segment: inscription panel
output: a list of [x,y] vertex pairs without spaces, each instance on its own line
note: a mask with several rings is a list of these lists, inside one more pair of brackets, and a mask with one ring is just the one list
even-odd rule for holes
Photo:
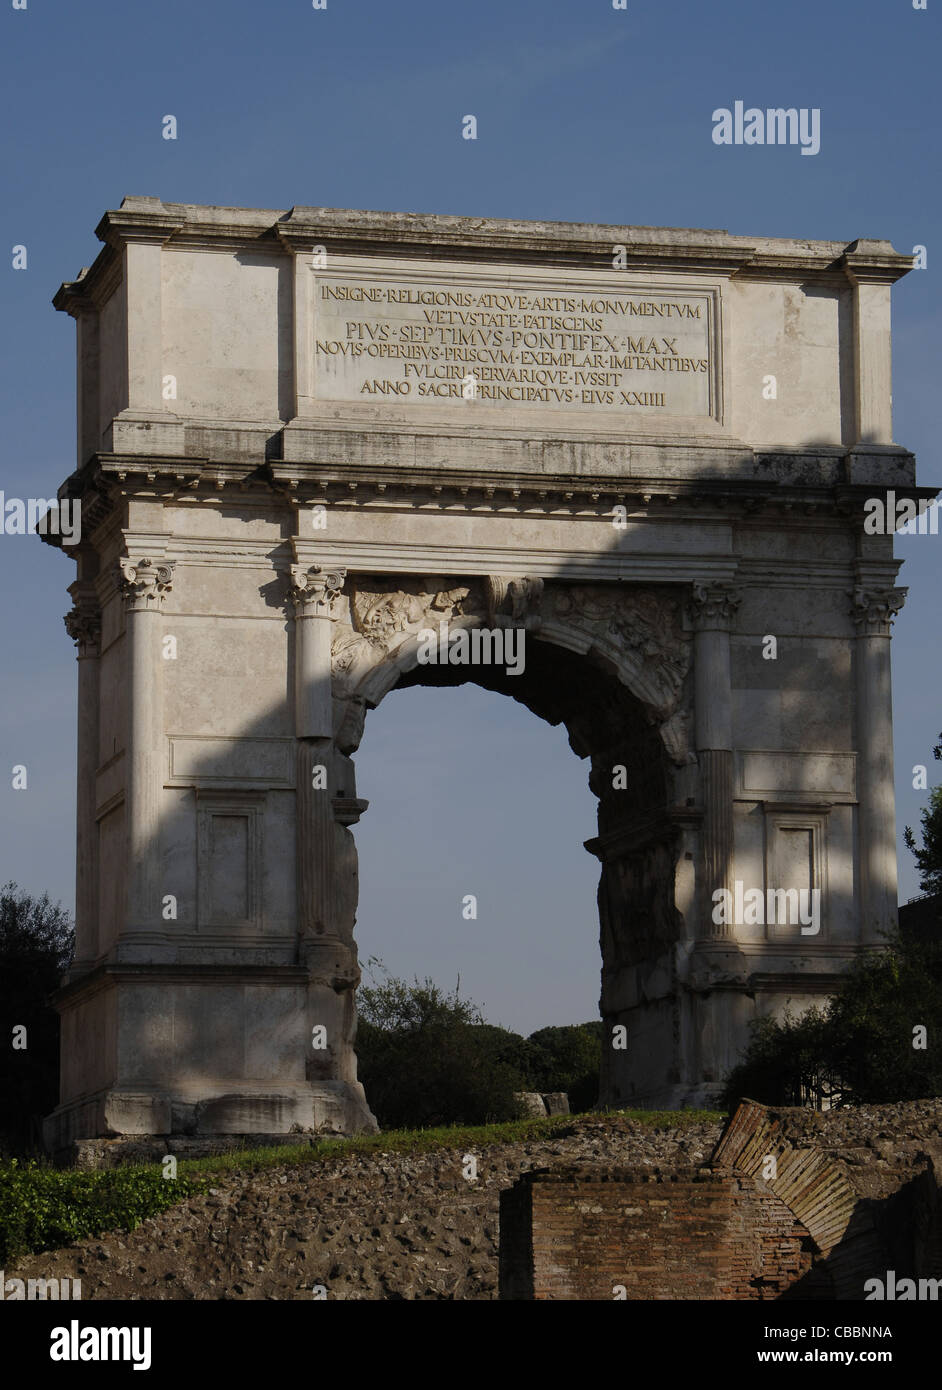
[[313,289],[313,375],[316,400],[447,404],[451,402],[656,417],[719,418],[718,292],[710,289],[683,289],[634,282],[611,289],[521,281],[515,285],[469,277],[466,281],[319,273]]

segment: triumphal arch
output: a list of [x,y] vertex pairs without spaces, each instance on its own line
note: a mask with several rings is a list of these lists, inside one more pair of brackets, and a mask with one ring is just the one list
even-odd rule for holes
[[[864,503],[875,495],[925,496],[891,428],[890,287],[912,264],[887,243],[750,238],[725,232],[510,221],[294,207],[289,212],[185,205],[131,196],[99,223],[100,255],[54,298],[78,325],[78,464],[59,496],[81,507],[81,539],[63,543],[78,563],[67,622],[79,663],[77,950],[56,1004],[62,1016],[62,1097],[46,1128],[53,1149],[90,1136],[350,1131],[374,1125],[355,1061],[357,855],[352,828],[366,809],[353,764],[369,713],[394,686],[474,680],[565,726],[599,801],[598,835],[586,847],[600,862],[601,1013],[606,1025],[602,1102],[668,1106],[709,1102],[746,1041],[750,1019],[822,999],[858,952],[894,923],[896,898],[889,664],[890,626],[902,602],[891,536],[864,531]],[[388,883],[391,922],[414,869],[403,865],[403,883]],[[440,807],[415,805],[415,842]]]

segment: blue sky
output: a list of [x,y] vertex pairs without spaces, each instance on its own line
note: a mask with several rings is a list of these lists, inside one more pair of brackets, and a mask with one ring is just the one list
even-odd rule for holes
[[[909,0],[793,0],[787,5],[630,0],[625,12],[605,0],[433,0],[332,0],[319,12],[306,0],[165,0],[159,5],[28,0],[25,11],[0,0],[0,106],[6,138],[0,151],[0,377],[4,425],[0,485],[9,496],[49,496],[74,466],[74,327],[49,304],[55,289],[98,254],[94,226],[130,192],[198,203],[288,208],[295,204],[628,224],[723,228],[737,234],[842,239],[888,237],[900,252],[928,246],[928,270],[910,273],[894,290],[894,437],[918,455],[923,483],[942,482],[931,424],[938,407],[939,0],[918,12]],[[393,972],[460,982],[495,1021],[526,1029],[593,1016],[599,991],[594,863],[580,846],[593,832],[594,801],[564,735],[502,697],[468,687],[394,693],[370,720],[357,766],[361,793],[373,802],[361,825],[360,955],[380,954]],[[62,624],[73,566],[34,538],[0,536],[3,653],[0,768],[26,762],[31,782],[25,794],[0,777],[0,878],[73,902],[75,652]],[[898,825],[915,824],[926,795],[912,790],[912,765],[928,763],[931,785],[940,779],[930,751],[942,726],[938,583],[942,536],[898,539],[911,596],[894,629]],[[713,109],[745,104],[820,108],[822,151],[804,158],[795,147],[715,147],[711,139]],[[462,922],[456,903],[486,877],[477,923]],[[901,896],[918,891],[910,854],[901,847]],[[464,114],[477,115],[478,141],[459,138]],[[11,270],[11,247],[28,246],[28,270]],[[177,116],[179,139],[161,139],[162,117]]]

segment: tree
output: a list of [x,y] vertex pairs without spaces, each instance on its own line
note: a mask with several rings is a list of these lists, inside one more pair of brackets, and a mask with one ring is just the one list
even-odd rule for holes
[[358,1072],[374,1112],[383,1127],[419,1127],[458,1123],[483,1123],[512,1118],[519,1112],[513,1093],[523,1091],[567,1091],[572,1110],[586,1110],[596,1103],[601,1055],[602,1021],[573,1026],[544,1028],[525,1038],[515,1032],[487,1023],[477,1005],[460,995],[460,983],[448,994],[428,978],[410,983],[390,976],[381,962],[373,956],[365,965],[372,983],[361,987],[358,998],[359,1020],[356,1045]]
[[939,1044],[942,1040],[942,944],[919,940],[895,933],[890,939],[888,950],[865,954],[856,964],[844,989],[831,1002],[827,1013],[830,1031],[830,1054],[834,1067],[844,1079],[853,1103],[880,1103],[921,1099],[942,1095],[942,1061]]
[[597,1103],[598,1098],[603,1026],[601,1020],[594,1020],[583,1024],[543,1028],[531,1034],[527,1040],[535,1054],[529,1064],[532,1089],[542,1091],[566,1091],[571,1110],[576,1113],[588,1110]]
[[817,1008],[812,1008],[796,1019],[787,1012],[782,1020],[766,1017],[752,1021],[750,1032],[750,1040],[742,1061],[728,1076],[722,1102],[732,1110],[746,1097],[768,1105],[796,1106],[805,1104],[821,1109],[824,1103],[840,1103],[843,1098],[839,1080],[833,1073],[829,1060],[829,1037],[827,1016]]
[[0,888],[0,1125],[7,1143],[20,1149],[39,1145],[38,1120],[56,1106],[58,1095],[59,1018],[47,1001],[72,957],[74,935],[69,914],[45,894],[37,898],[20,891],[12,880]]
[[742,1061],[728,1076],[724,1099],[732,1107],[745,1095],[767,1104],[873,1104],[931,1098],[942,1094],[942,943],[915,939],[897,932],[888,938],[887,948],[861,956],[846,976],[841,992],[831,999],[823,1012],[814,1008],[796,1020],[787,1016],[780,1022],[767,1018],[756,1023]]
[[[915,857],[920,874],[920,887],[925,895],[942,894],[942,785],[930,791],[928,806],[921,813],[922,847],[917,847],[912,829],[905,826],[904,841]],[[942,732],[934,748],[933,753],[935,760],[942,760]]]
[[359,1020],[356,1044],[359,1077],[382,1127],[431,1127],[456,1123],[477,1124],[513,1118],[517,1111],[513,1092],[527,1089],[526,1077],[517,1064],[526,1041],[510,1031],[487,1025],[477,1005],[461,997],[458,988],[447,994],[429,978],[411,983],[389,976],[381,962],[373,958],[366,964],[372,978],[376,969],[388,976],[383,982],[361,987],[359,994]]
[[412,984],[389,975],[381,960],[371,956],[366,964],[367,971],[373,980],[380,971],[386,978],[378,983],[361,986],[357,998],[359,1021],[387,1031],[413,1031],[431,1027],[461,1024],[471,1025],[484,1023],[484,1017],[473,1001],[461,999],[457,988],[448,995],[428,977],[420,983],[417,976]]

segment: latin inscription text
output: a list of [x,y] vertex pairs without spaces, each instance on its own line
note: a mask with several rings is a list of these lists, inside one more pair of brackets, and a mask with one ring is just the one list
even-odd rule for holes
[[694,416],[711,414],[712,381],[710,304],[707,294],[665,295],[660,292],[543,294],[535,291],[360,283],[318,278],[315,318],[315,371],[317,396],[324,399],[468,400],[616,411],[626,409]]

